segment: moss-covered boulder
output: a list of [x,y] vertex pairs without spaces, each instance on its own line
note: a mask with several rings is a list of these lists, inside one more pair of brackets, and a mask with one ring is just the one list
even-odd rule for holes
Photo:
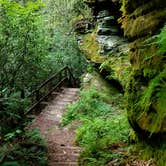
[[[128,84],[126,94],[128,101],[128,118],[131,125],[138,134],[146,139],[147,138],[147,134],[152,135],[150,134],[157,135],[155,134],[166,135],[166,53],[166,47],[161,49],[162,41],[166,43],[166,39],[165,37],[160,34],[161,30],[164,26],[166,19],[166,4],[164,0],[153,0],[149,1],[147,0],[141,1],[143,0],[123,0],[122,11],[123,9],[123,15],[121,19],[122,25],[124,29],[124,33],[126,37],[130,40],[130,60],[132,67],[132,71],[128,80]],[[145,135],[142,133],[146,133]]]

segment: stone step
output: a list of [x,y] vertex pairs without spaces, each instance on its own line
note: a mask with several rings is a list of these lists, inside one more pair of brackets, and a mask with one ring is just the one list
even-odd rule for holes
[[78,163],[76,162],[52,162],[47,165],[49,166],[78,166]]
[[78,98],[76,94],[67,94],[60,96],[58,95],[55,99],[54,101],[58,101],[61,100],[59,101],[64,100],[76,100]]
[[[63,146],[59,146],[58,150],[64,153],[71,153],[69,154],[78,153],[79,154],[81,150],[79,147],[75,147]],[[51,153],[53,153],[57,152],[57,149],[50,149]]]
[[49,105],[51,103],[44,101],[43,101],[39,104],[42,105]]
[[[62,101],[58,100],[60,101],[54,101],[51,103],[55,106],[59,106],[58,105],[60,106],[65,106],[69,103],[67,102]],[[64,107],[64,108],[65,108],[66,107]]]
[[61,95],[63,93],[61,92],[57,92],[55,91],[50,94],[55,95]]
[[67,91],[79,91],[81,89],[77,88],[70,88],[66,87],[68,88],[65,87],[60,88],[64,91],[64,90]]
[[65,111],[66,111],[67,105],[74,101],[78,99],[79,88],[67,88],[63,87],[60,92],[53,92],[52,95],[52,101],[51,99],[47,102],[44,103],[46,106],[40,114],[36,116],[36,121],[34,121],[34,126],[32,127],[38,127],[46,140],[48,145],[49,166],[78,166],[78,162],[77,162],[80,155],[80,151],[81,151],[79,147],[76,147],[74,141],[75,129],[70,126],[71,127],[61,127],[61,123],[62,117]]
[[66,88],[62,90],[62,93],[66,93],[75,92],[76,93],[80,91],[80,89],[74,88]]
[[71,96],[75,95],[74,96],[78,94],[78,92],[68,91],[70,92],[66,92],[59,95],[56,97],[61,96],[69,96],[70,95]]
[[49,156],[51,156],[51,161],[56,162],[62,161],[67,162],[77,162],[78,159],[80,155],[78,154],[74,154],[76,153],[71,154],[65,153],[67,154],[63,153],[65,154],[50,153],[49,152]]

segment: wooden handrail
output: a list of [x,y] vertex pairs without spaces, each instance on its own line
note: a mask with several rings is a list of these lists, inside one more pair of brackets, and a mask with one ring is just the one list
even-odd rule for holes
[[[74,87],[75,83],[75,80],[71,71],[69,67],[67,66],[64,67],[56,73],[54,74],[40,85],[33,91],[27,96],[25,97],[28,98],[31,100],[31,107],[27,109],[24,113],[25,114],[27,114],[37,107],[37,105],[38,105],[54,91],[59,87],[66,81],[69,83],[70,82]],[[56,81],[58,80],[54,86],[54,84],[55,83],[51,82],[55,80]],[[47,91],[44,89],[43,88],[48,88]],[[41,94],[45,92],[46,94],[42,95]],[[44,92],[42,92],[42,88],[43,89]],[[73,82],[71,81],[72,79],[73,81]],[[35,100],[35,102],[32,101]],[[59,81],[58,79],[59,79],[60,79]],[[50,87],[47,87],[48,86]]]
[[67,69],[67,70],[71,70],[66,66],[60,70],[56,73],[54,74],[40,85],[37,87],[38,88],[33,91],[27,96],[25,97],[27,98],[34,94],[35,92],[36,94],[36,91],[41,89],[43,87],[49,82],[57,76],[62,72]]

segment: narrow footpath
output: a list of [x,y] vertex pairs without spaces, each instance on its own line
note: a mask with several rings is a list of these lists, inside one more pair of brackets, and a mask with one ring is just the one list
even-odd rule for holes
[[80,148],[75,145],[74,142],[75,132],[75,128],[74,126],[66,127],[62,128],[60,125],[62,118],[62,117],[66,110],[66,106],[74,101],[78,98],[78,94],[79,90],[78,88],[63,88],[62,92],[59,93],[53,92],[53,100],[47,103],[47,105],[37,117],[31,127],[38,128],[39,128],[42,134],[45,138],[47,140],[48,146],[49,163],[47,164],[50,166],[77,166],[78,164],[78,159],[80,152]]

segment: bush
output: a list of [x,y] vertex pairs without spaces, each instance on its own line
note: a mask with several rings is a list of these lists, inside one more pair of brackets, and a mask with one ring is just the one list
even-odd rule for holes
[[47,164],[47,150],[46,145],[43,140],[38,130],[31,130],[33,131],[28,131],[24,136],[22,132],[21,132],[19,136],[21,139],[20,138],[18,139],[22,141],[18,141],[15,137],[15,141],[13,142],[7,142],[2,146],[0,148],[0,165],[5,166],[38,166],[46,166]]
[[36,2],[29,2],[25,5],[22,5],[13,1],[5,0],[0,0],[0,8],[1,12],[0,19],[1,19],[0,26],[0,50],[1,48],[0,57],[0,63],[1,67],[0,74],[0,92],[7,88],[10,94],[17,91],[25,90],[26,91],[31,90],[43,79],[43,75],[45,78],[45,71],[43,68],[43,64],[45,57],[46,53],[47,43],[44,37],[44,32],[42,26],[42,19],[40,9],[43,4]]
[[115,159],[121,160],[123,158],[118,154],[116,154],[109,149],[115,144],[125,143],[128,139],[129,127],[125,111],[121,110],[116,111],[103,101],[108,97],[94,89],[91,89],[86,91],[82,91],[80,95],[80,99],[68,107],[68,111],[65,115],[62,122],[64,126],[75,120],[80,120],[81,124],[76,131],[76,143],[83,148],[79,162],[80,160],[80,165],[92,166],[94,165],[99,166],[103,165],[109,161]]
[[107,99],[107,98],[108,97],[101,93],[98,93],[96,89],[89,89],[91,90],[83,91],[82,91],[80,95],[80,99],[73,104],[69,105],[67,113],[64,115],[62,123],[63,125],[67,125],[68,124],[72,121],[76,119],[78,119],[77,120],[82,118],[85,117],[93,118],[94,117],[102,116],[106,117],[113,112],[113,110],[109,105],[104,102],[103,101]]
[[157,36],[157,43],[159,47],[159,53],[161,53],[165,54],[166,52],[166,24],[162,29],[160,34],[158,35]]

